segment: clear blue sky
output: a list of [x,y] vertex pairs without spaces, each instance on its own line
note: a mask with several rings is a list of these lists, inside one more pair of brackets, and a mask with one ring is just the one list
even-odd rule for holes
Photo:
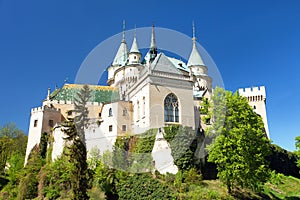
[[238,88],[260,85],[265,85],[267,90],[267,107],[270,135],[273,142],[289,150],[295,150],[295,137],[300,134],[300,83],[300,0],[262,0],[246,1],[236,0],[218,1],[214,0],[206,1],[167,1],[163,0],[139,1],[110,1],[44,0],[0,0],[0,67],[1,71],[0,125],[10,122],[14,122],[27,133],[31,107],[41,106],[41,100],[45,98],[48,86],[54,89],[55,85],[62,86],[64,79],[69,76],[69,82],[73,82],[77,71],[83,60],[92,49],[103,40],[121,31],[122,20],[126,19],[128,29],[133,28],[135,24],[139,27],[151,26],[153,20],[156,26],[173,29],[183,33],[191,35],[191,21],[195,21],[198,40],[215,61],[222,75],[226,89],[234,91]]

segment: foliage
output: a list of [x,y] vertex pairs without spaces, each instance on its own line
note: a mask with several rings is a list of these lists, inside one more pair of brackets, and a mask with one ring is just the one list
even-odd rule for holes
[[47,152],[48,142],[49,138],[49,134],[46,132],[45,132],[41,134],[40,145],[40,153],[42,158],[46,158]]
[[71,183],[70,181],[72,177],[71,171],[72,173],[75,169],[73,164],[68,162],[68,157],[64,155],[61,156],[61,157],[57,159],[53,162],[48,164],[43,168],[42,169],[39,174],[39,182],[40,186],[42,189],[40,196],[44,198],[53,199],[69,197],[72,195],[69,195],[71,188]]
[[77,129],[77,133],[79,137],[84,144],[85,144],[85,128],[87,128],[89,123],[88,122],[88,114],[89,112],[87,107],[87,103],[91,98],[91,91],[88,85],[84,85],[82,89],[77,93],[77,98],[75,98],[74,105],[75,108],[74,111],[76,114],[74,121]]
[[27,138],[21,130],[17,128],[15,124],[13,123],[9,123],[0,128],[0,174],[3,173],[8,160],[15,154],[18,154],[25,155],[27,140]]
[[[269,153],[269,140],[265,137],[264,126],[262,120],[252,109],[249,105],[246,99],[240,96],[236,92],[234,95],[230,92],[218,88],[214,91],[213,98],[213,110],[218,111],[214,113],[213,112],[214,124],[206,131],[211,135],[217,136],[214,142],[209,147],[209,155],[208,160],[217,164],[218,176],[227,186],[229,192],[238,186],[249,188],[255,190],[259,189],[259,186],[267,180],[269,175],[267,165],[265,158]],[[215,106],[219,106],[220,104],[222,108],[215,108]],[[228,108],[224,111],[224,105]]]
[[197,140],[196,136],[195,131],[188,127],[176,126],[170,126],[164,128],[165,134],[164,136],[167,141],[170,145],[171,151],[171,155],[173,156],[175,165],[181,170],[187,170],[193,167],[194,167],[194,154],[196,150],[197,146]]
[[70,171],[71,175],[70,178],[73,197],[71,198],[76,199],[88,199],[87,192],[88,187],[87,172],[87,156],[86,147],[83,142],[79,137],[77,133],[77,130],[74,123],[73,119],[68,119],[70,120],[66,121],[62,124],[64,133],[68,136],[65,138],[69,143],[69,144],[66,148],[68,149],[65,154],[68,156],[68,161],[74,165],[74,167],[72,171]]
[[288,176],[290,175],[295,177],[300,178],[300,176],[299,172],[300,168],[296,166],[298,165],[295,163],[297,162],[297,158],[296,154],[288,151],[274,144],[271,144],[271,154],[266,158],[269,163],[270,163],[270,168],[271,170],[275,170],[277,173],[281,173]]
[[[300,166],[300,136],[298,136],[294,139],[296,139],[296,155],[298,156],[297,165],[300,169]],[[300,171],[299,169],[299,174],[300,172]]]
[[210,106],[208,98],[203,98],[203,99],[200,106],[201,106],[200,109],[200,114],[206,114],[204,115],[209,114],[209,108]]
[[39,146],[35,146],[32,150],[29,156],[28,161],[26,165],[22,171],[20,175],[20,179],[18,187],[18,194],[17,199],[32,199],[36,197],[37,197],[38,191],[38,174],[41,168],[45,163],[43,158],[41,156]]
[[142,199],[159,199],[157,200],[166,199],[172,199],[172,194],[170,190],[167,186],[160,182],[156,179],[152,178],[150,174],[142,173],[144,174],[132,174],[123,181],[119,183],[118,188],[118,194],[120,199],[137,199],[135,200]]

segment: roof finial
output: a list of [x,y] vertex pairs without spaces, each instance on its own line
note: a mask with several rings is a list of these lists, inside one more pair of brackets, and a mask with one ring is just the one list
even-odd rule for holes
[[196,45],[196,39],[195,32],[195,28],[194,21],[192,21],[192,26],[193,36],[192,41],[193,39],[193,44]]
[[123,28],[122,39],[124,43],[125,40],[125,20],[123,20]]

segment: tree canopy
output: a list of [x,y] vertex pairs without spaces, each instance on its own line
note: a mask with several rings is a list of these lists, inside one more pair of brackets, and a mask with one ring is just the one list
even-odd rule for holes
[[237,186],[245,187],[253,189],[258,189],[259,185],[267,180],[269,175],[268,166],[264,158],[270,153],[269,141],[266,137],[264,129],[264,125],[260,116],[255,113],[247,102],[246,98],[242,97],[237,93],[233,94],[230,92],[220,88],[216,88],[213,95],[211,105],[213,125],[207,130],[208,135],[214,137],[213,143],[208,148],[209,152],[208,161],[216,163],[218,171],[218,176],[227,186],[229,192]]

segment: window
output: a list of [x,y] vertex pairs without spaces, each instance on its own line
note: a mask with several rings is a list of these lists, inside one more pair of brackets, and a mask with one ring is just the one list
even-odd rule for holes
[[49,120],[48,123],[49,126],[52,127],[54,126],[54,124],[53,120]]
[[98,117],[101,117],[101,112],[99,112]]
[[179,110],[178,101],[177,97],[173,94],[172,93],[168,95],[167,96],[164,101],[164,121],[167,122],[179,122]]
[[72,111],[69,111],[67,112],[68,116],[72,115]]
[[123,110],[123,116],[127,116],[127,109],[125,107]]
[[122,131],[125,132],[126,132],[127,128],[127,126],[126,125],[122,125]]
[[140,116],[140,108],[139,101],[137,101],[137,120],[139,120]]
[[109,117],[113,116],[112,109],[111,107],[109,110]]
[[254,111],[256,108],[255,104],[253,107]]
[[38,121],[39,120],[34,120],[34,127],[37,127]]
[[143,116],[145,116],[145,97],[143,97],[143,101],[142,110]]
[[111,124],[109,127],[109,132],[112,132],[113,128],[113,126]]

